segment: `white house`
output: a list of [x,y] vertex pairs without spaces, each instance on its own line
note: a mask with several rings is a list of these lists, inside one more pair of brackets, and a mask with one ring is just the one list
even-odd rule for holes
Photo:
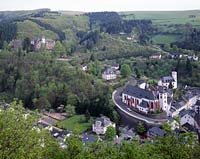
[[177,72],[175,71],[173,71],[171,76],[166,76],[161,78],[158,82],[158,86],[160,86],[168,88],[170,87],[170,84],[174,90],[175,89],[177,88]]
[[153,59],[161,59],[162,57],[162,55],[158,53],[154,54],[153,54],[148,58]]
[[95,123],[92,125],[92,131],[99,135],[102,134],[103,136],[106,132],[108,127],[110,127],[110,126],[115,128],[116,127],[115,123],[111,122],[109,118],[104,116],[101,117],[96,119]]
[[109,81],[107,80],[112,80],[117,78],[117,75],[116,70],[115,70],[111,68],[107,68],[103,71],[102,76],[103,79]]
[[85,64],[81,66],[83,71],[88,71],[88,66]]
[[195,112],[192,110],[187,110],[185,109],[181,111],[179,115],[180,115],[181,118],[180,121],[181,126],[187,123],[192,126],[194,126],[195,122],[194,118]]

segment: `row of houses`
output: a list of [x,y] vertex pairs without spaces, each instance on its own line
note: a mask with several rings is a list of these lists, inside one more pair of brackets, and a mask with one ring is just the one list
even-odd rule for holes
[[195,106],[196,102],[200,99],[200,89],[198,88],[188,88],[190,89],[186,90],[186,93],[182,96],[182,100],[178,101],[176,101],[172,102],[171,108],[170,111],[171,116],[174,117],[180,114],[181,111],[185,109],[190,109]]
[[[173,59],[179,59],[184,58],[184,57],[189,59],[193,61],[198,61],[198,56],[194,55],[196,54],[185,55],[187,54],[175,53],[170,53],[170,57]],[[162,54],[160,53],[155,53],[150,56],[148,57],[151,59],[161,59],[162,58]]]
[[[116,128],[116,127],[115,123],[111,122],[110,119],[104,116],[101,117],[96,119],[93,125],[92,126],[92,131],[98,135],[105,135],[106,132],[108,127],[111,127]],[[123,140],[133,140],[134,137],[136,137],[140,138],[135,131],[135,129],[131,127],[130,129],[129,126],[125,126],[127,127],[119,127],[120,135],[120,139]],[[160,128],[158,127],[151,127],[147,132],[146,134],[148,139],[154,139],[159,136],[160,137],[162,137],[166,135],[166,132]]]
[[197,56],[194,54],[189,55],[178,53],[171,53],[170,55],[172,59],[179,59],[184,58],[184,57],[194,61],[198,61],[198,56]]

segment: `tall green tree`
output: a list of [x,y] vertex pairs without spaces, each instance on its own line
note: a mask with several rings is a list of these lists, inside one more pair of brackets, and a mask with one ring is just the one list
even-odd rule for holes
[[64,55],[65,53],[66,55],[66,50],[65,49],[60,41],[56,41],[54,49],[55,55],[60,56]]
[[186,65],[186,70],[188,75],[191,76],[192,76],[193,72],[193,68],[190,60],[188,59],[187,58]]
[[105,136],[106,140],[111,141],[116,137],[116,129],[114,127],[110,126],[109,128],[108,126]]
[[[1,128],[0,135],[0,158],[5,159],[19,159],[17,158],[23,159],[27,158],[31,159],[35,159],[35,158],[39,159],[48,158],[55,158],[59,156],[60,156],[62,150],[61,151],[58,145],[58,142],[51,137],[49,132],[41,128],[39,128],[33,127],[36,122],[38,119],[33,115],[24,109],[21,102],[20,102],[15,101],[11,103],[9,108],[3,110],[3,106],[0,106],[1,111],[0,112],[0,130]],[[57,154],[54,153],[57,152]]]
[[139,122],[136,128],[136,132],[141,135],[145,133],[146,131],[146,129],[143,123],[141,122]]
[[65,110],[68,116],[70,117],[74,115],[75,115],[76,111],[75,113],[75,106],[68,104],[65,108]]
[[122,78],[123,76],[124,78],[130,76],[132,72],[130,66],[126,64],[123,64],[120,71],[121,71]]
[[31,50],[31,41],[29,37],[28,37],[24,39],[23,42],[23,50],[27,51],[25,52],[30,52]]

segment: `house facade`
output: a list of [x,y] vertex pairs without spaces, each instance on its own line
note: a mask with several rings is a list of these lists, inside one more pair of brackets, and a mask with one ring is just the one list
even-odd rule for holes
[[109,81],[109,80],[113,80],[117,78],[117,74],[115,69],[109,68],[107,68],[103,71],[102,75],[102,79]]
[[161,59],[162,57],[162,55],[158,53],[154,54],[153,53],[150,57],[150,59]]
[[173,71],[171,76],[166,76],[161,78],[158,82],[158,86],[167,87],[165,88],[170,88],[171,87],[173,89],[177,89],[177,72],[175,71]]
[[103,136],[106,132],[108,127],[110,127],[110,126],[115,128],[116,127],[115,123],[111,122],[109,118],[104,116],[96,119],[94,124],[92,126],[92,131],[99,135],[102,134]]

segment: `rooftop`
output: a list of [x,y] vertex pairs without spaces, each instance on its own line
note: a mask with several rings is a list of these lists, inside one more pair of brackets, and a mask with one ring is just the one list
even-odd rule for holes
[[149,133],[150,132],[158,136],[163,136],[167,133],[166,132],[158,127],[151,127],[153,128],[149,129]]
[[140,98],[151,100],[157,100],[156,94],[155,96],[153,92],[148,90],[142,89],[138,87],[130,85],[127,85],[125,89],[124,88],[123,93],[137,98],[142,99]]
[[112,123],[109,118],[108,118],[104,116],[101,117],[96,119],[95,122],[100,121],[101,122],[101,126],[104,126],[102,127],[110,125]]
[[81,136],[83,143],[87,143],[96,142],[97,141],[97,137],[93,135],[84,134],[82,135]]
[[179,101],[181,102],[172,103],[172,106],[176,109],[178,109],[182,107],[186,104],[184,101]]
[[162,82],[166,83],[167,81],[167,83],[170,82],[175,82],[174,78],[171,76],[164,76],[166,77],[162,77]]
[[112,74],[116,74],[116,73],[115,69],[108,67],[110,68],[106,68],[103,72],[103,74],[108,74],[106,75]]
[[188,110],[184,109],[180,111],[179,115],[182,117],[187,114],[193,117],[195,113],[194,110]]

